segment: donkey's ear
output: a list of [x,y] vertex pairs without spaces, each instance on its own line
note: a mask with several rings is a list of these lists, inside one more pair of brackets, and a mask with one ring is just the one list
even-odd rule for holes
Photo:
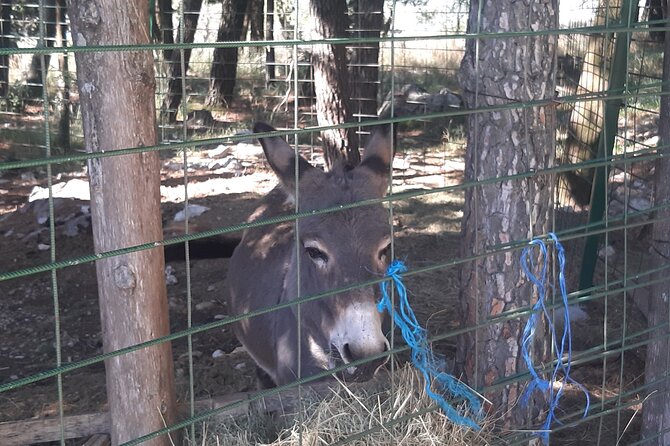
[[[283,138],[276,136],[258,137],[266,157],[272,169],[289,192],[295,187],[295,170],[296,156],[294,150]],[[299,175],[301,179],[305,173],[315,168],[299,155],[297,158]],[[266,123],[258,122],[253,128],[254,133],[265,133],[277,131],[276,129]]]
[[394,135],[391,134],[395,130],[392,124],[376,126],[369,138],[365,148],[364,155],[359,168],[366,169],[371,174],[372,180],[378,196],[382,196],[386,193],[388,186],[390,167],[394,153]]

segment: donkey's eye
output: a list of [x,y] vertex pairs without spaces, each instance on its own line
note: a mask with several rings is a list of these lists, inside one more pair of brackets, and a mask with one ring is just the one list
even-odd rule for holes
[[379,260],[383,263],[387,262],[390,256],[391,252],[391,248],[390,244],[379,251],[378,256]]
[[310,246],[305,247],[306,251],[310,258],[316,262],[321,265],[325,265],[328,260],[328,255],[316,247]]

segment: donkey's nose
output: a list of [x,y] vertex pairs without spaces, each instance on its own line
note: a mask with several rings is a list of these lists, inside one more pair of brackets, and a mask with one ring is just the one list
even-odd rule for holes
[[346,343],[343,347],[343,353],[349,361],[354,361],[382,353],[389,350],[389,343],[384,337],[381,342],[374,342]]

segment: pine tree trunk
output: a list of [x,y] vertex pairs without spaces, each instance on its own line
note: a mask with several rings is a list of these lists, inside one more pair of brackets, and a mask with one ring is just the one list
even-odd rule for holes
[[[351,117],[350,94],[350,83],[347,62],[347,54],[345,45],[321,44],[314,46],[312,57],[312,64],[314,72],[314,86],[316,94],[316,101],[317,121],[319,126],[331,126],[349,122]],[[346,0],[310,0],[310,8],[314,21],[315,31],[319,38],[325,39],[346,37],[347,22],[348,18]],[[325,153],[326,166],[329,168],[339,161],[351,164],[356,164],[361,160],[355,131],[344,129],[333,129],[320,132]]]
[[[176,121],[177,112],[183,98],[182,81],[182,51],[172,51],[171,58],[168,63],[168,90],[162,106],[162,114],[166,122],[172,123]],[[202,4],[202,0],[185,0],[183,7],[184,12],[183,23],[184,34],[183,43],[189,44],[193,43],[200,11]],[[183,49],[184,69],[187,74],[191,53],[191,49]],[[181,43],[181,25],[177,35],[177,42]]]
[[[666,208],[657,211],[654,219],[651,255],[651,268],[656,270],[651,279],[654,283],[651,288],[648,316],[648,327],[652,329],[646,355],[645,379],[646,391],[651,395],[645,402],[643,408],[643,424],[641,434],[642,438],[647,440],[644,444],[652,446],[661,446],[670,445],[670,379],[667,374],[670,369],[670,342],[668,338],[670,318],[670,283],[667,272],[663,267],[667,265],[670,259],[670,209]],[[664,44],[663,85],[660,105],[658,150],[668,151],[667,147],[670,142],[670,31],[666,31]],[[659,207],[667,205],[670,199],[670,157],[664,156],[656,160],[655,173],[655,205]]]
[[[90,152],[106,152],[132,147],[152,146],[156,144],[154,97],[155,85],[152,51],[120,51],[116,52],[79,52],[75,55],[82,111],[85,145]],[[95,252],[99,253],[156,241],[162,239],[160,199],[160,160],[157,152],[91,159],[88,165],[91,194],[91,209]],[[96,261],[104,351],[109,352],[167,335],[169,331],[168,305],[164,274],[164,250],[159,247]],[[113,445],[129,441],[175,423],[176,418],[175,395],[171,344],[167,342],[105,360],[108,399],[111,423],[111,439]],[[149,0],[69,0],[68,7],[76,46],[121,45],[145,45],[150,42],[149,19]],[[171,441],[165,435],[142,444],[169,446]]]
[[[362,120],[377,118],[379,71],[379,42],[360,43],[353,47],[351,66],[353,112],[360,116]],[[384,18],[383,12],[384,0],[355,0],[352,20],[354,29],[354,35],[359,38],[379,38]]]
[[[237,75],[238,47],[223,48],[219,47],[214,50],[210,79],[210,84],[206,104],[210,106],[227,106],[233,101]],[[223,0],[223,10],[216,42],[239,41],[244,27],[244,20],[247,9],[247,0]]]
[[[529,179],[511,179],[466,189],[462,229],[462,256],[469,257],[484,254],[495,246],[546,234],[549,227],[552,177],[540,172],[554,165],[555,116],[553,107],[516,108],[487,112],[485,107],[551,99],[554,92],[556,36],[540,35],[514,38],[509,37],[468,40],[459,76],[468,109],[485,108],[469,118],[465,171],[465,182],[478,181],[536,170],[539,174]],[[494,323],[486,322],[504,312],[529,307],[535,297],[531,284],[523,275],[519,263],[519,251],[490,254],[461,266],[461,319],[466,327],[483,326],[460,336],[457,364],[469,384],[480,390],[525,371],[525,365],[520,355],[521,337],[525,320],[513,319]],[[533,2],[471,0],[468,33],[490,33],[557,29],[557,0]],[[510,383],[486,394],[500,417],[500,427],[522,429],[530,425],[532,410],[517,404],[523,388],[522,383]],[[534,354],[541,360],[546,353],[546,342],[540,328]]]

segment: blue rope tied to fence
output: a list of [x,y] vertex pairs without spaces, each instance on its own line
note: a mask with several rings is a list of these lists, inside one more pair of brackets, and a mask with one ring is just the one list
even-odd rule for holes
[[[558,344],[555,327],[545,305],[547,294],[546,290],[548,263],[548,252],[546,244],[541,239],[535,239],[530,242],[530,246],[523,249],[521,256],[521,266],[525,274],[538,290],[538,299],[524,329],[522,339],[522,355],[532,378],[522,397],[521,402],[526,407],[531,394],[536,390],[546,394],[549,406],[542,431],[538,432],[544,443],[548,443],[551,425],[554,420],[558,423],[562,424],[555,414],[566,383],[572,383],[578,386],[586,397],[586,404],[583,417],[587,415],[590,405],[590,400],[588,392],[581,384],[573,380],[570,376],[572,353],[572,338],[571,327],[564,273],[565,265],[565,251],[555,233],[549,233],[548,237],[554,244],[559,264],[559,284],[563,307],[563,333]],[[540,310],[545,317],[551,337],[556,358],[556,364],[552,371],[550,380],[545,380],[540,377],[529,352],[540,314]],[[530,253],[538,246],[542,255],[542,263],[539,277],[535,276],[532,271],[537,267]],[[555,391],[553,384],[559,382],[559,375],[562,375],[562,382]]]
[[405,341],[411,350],[412,363],[423,375],[425,382],[425,391],[441,408],[447,417],[454,423],[476,429],[480,429],[479,425],[470,418],[462,415],[448,403],[442,394],[433,391],[430,383],[435,383],[442,393],[448,392],[455,398],[461,398],[467,401],[471,412],[479,416],[481,412],[481,403],[476,394],[464,384],[452,376],[443,371],[443,361],[439,361],[435,356],[428,342],[426,330],[420,326],[408,301],[406,288],[403,283],[401,273],[408,271],[403,262],[396,260],[388,267],[386,275],[391,278],[397,292],[399,303],[399,312],[394,309],[389,298],[388,285],[387,281],[381,283],[382,298],[377,305],[378,311],[382,312],[385,310],[394,317],[394,321],[399,328]]

